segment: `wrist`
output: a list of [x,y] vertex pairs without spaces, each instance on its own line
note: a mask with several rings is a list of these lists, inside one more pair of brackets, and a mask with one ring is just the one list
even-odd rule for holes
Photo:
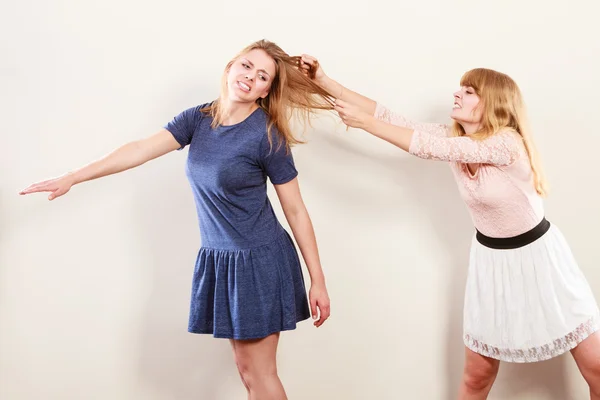
[[362,122],[360,128],[371,133],[378,121],[373,115],[365,114],[364,120]]
[[72,171],[74,172],[69,172],[64,175],[63,178],[67,180],[71,186],[78,184],[81,181],[78,173],[77,172],[79,171]]
[[341,85],[326,75],[325,76],[321,78],[318,82],[318,84],[336,98],[339,98],[340,92],[342,88]]
[[320,276],[312,278],[311,279],[311,287],[324,287],[326,286],[325,281],[325,279],[323,275],[320,275]]

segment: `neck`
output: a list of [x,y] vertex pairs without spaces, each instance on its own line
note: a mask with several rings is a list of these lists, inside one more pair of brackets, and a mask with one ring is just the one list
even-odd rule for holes
[[223,103],[223,109],[224,113],[223,124],[226,125],[233,125],[242,122],[259,107],[256,103],[246,103],[233,101],[225,99]]
[[471,135],[479,131],[480,127],[479,124],[475,124],[461,123],[461,125],[466,135]]

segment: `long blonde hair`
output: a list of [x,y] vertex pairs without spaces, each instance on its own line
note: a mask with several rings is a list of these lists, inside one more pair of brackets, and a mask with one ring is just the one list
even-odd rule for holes
[[[472,87],[480,98],[479,106],[483,107],[481,123],[479,131],[471,135],[475,139],[484,139],[507,128],[516,131],[522,138],[528,155],[532,170],[535,188],[538,193],[544,197],[547,193],[547,184],[544,177],[540,160],[528,123],[525,106],[521,92],[514,80],[507,75],[490,69],[478,68],[467,72],[461,77],[460,86]],[[466,134],[462,126],[456,120],[453,125],[453,135],[462,136]]]
[[261,49],[274,60],[276,70],[269,93],[266,97],[257,99],[257,105],[266,112],[268,119],[267,129],[269,144],[273,146],[272,128],[275,127],[279,137],[278,146],[285,145],[288,151],[291,146],[305,142],[299,139],[293,134],[290,122],[299,114],[299,119],[309,123],[311,114],[316,110],[334,110],[334,104],[332,95],[313,81],[318,63],[305,74],[300,68],[301,56],[290,56],[274,43],[263,39],[250,44],[235,56],[226,66],[222,79],[220,98],[200,111],[207,112],[213,117],[212,124],[213,128],[222,124],[225,117],[225,110],[223,106],[227,95],[227,73],[235,61],[252,50]]

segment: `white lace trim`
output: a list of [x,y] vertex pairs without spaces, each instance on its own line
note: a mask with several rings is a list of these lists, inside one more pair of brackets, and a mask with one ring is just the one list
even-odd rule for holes
[[520,363],[537,362],[547,360],[560,355],[574,348],[585,339],[600,329],[600,317],[597,314],[580,325],[573,331],[565,336],[545,345],[526,349],[504,349],[488,345],[478,340],[474,339],[468,334],[464,334],[464,342],[467,347],[473,351],[482,355],[502,361]]

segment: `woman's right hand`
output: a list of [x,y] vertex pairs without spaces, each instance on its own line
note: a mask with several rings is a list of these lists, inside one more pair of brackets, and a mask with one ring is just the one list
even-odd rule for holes
[[[321,67],[319,62],[315,57],[305,54],[300,57],[301,61],[300,68],[320,86],[327,91],[338,100],[342,100],[347,103],[357,107],[366,114],[373,115],[376,109],[377,103],[373,100],[365,96],[351,90],[327,76]],[[357,121],[348,119],[350,123],[356,123]],[[314,71],[314,74],[310,73]]]
[[65,175],[55,178],[35,183],[26,188],[19,192],[20,195],[22,195],[40,192],[51,192],[49,196],[48,195],[48,200],[52,200],[65,194],[66,194],[75,183],[72,174],[65,174]]
[[324,86],[328,78],[328,77],[324,72],[318,61],[315,57],[305,54],[304,53],[301,57],[302,64],[301,67],[310,77],[309,71],[312,69],[314,73],[312,78],[321,86]]

